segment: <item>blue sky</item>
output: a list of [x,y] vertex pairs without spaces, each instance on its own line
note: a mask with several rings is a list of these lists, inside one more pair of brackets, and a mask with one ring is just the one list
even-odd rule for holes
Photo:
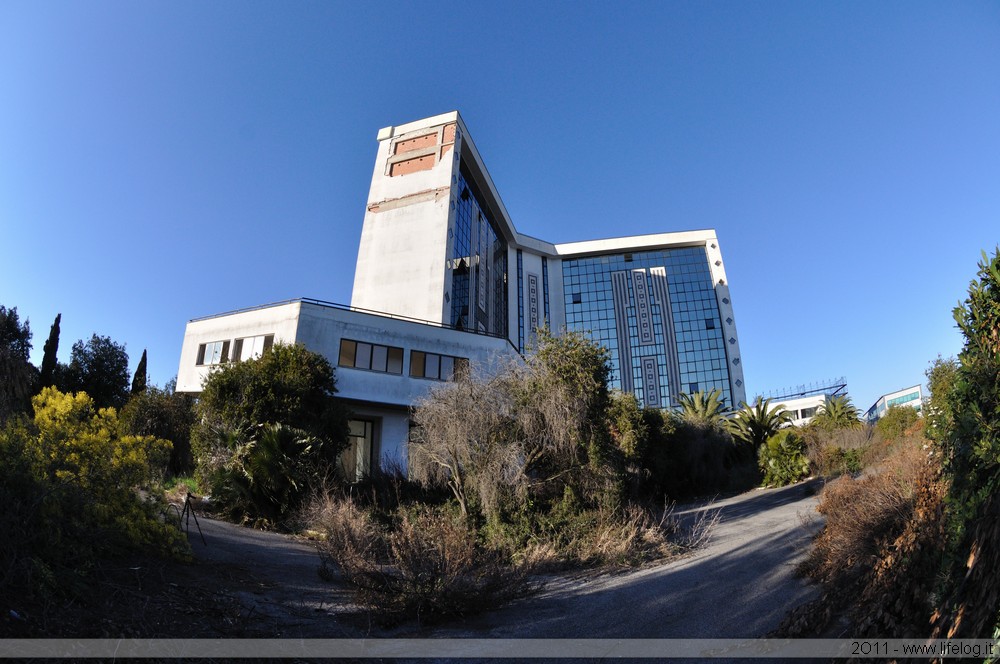
[[931,358],[956,354],[962,343],[950,314],[974,276],[980,252],[1000,243],[1000,4],[993,2],[540,2],[468,3],[286,2],[62,2],[8,0],[0,5],[0,302],[31,320],[37,363],[52,318],[63,313],[60,358],[67,361],[72,342],[96,332],[126,344],[134,366],[146,347],[152,381],[162,385],[176,374],[185,322],[190,318],[300,296],[348,303],[378,128],[460,109],[518,230],[555,242],[703,228],[717,229],[730,281],[750,393],[845,376],[856,404],[863,409],[882,393],[920,382]]

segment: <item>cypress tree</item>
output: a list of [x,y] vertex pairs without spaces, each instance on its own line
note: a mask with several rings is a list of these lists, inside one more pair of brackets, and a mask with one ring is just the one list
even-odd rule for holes
[[49,336],[43,347],[44,352],[40,370],[40,389],[54,385],[55,381],[54,375],[57,363],[57,353],[59,341],[61,313],[58,313],[50,329]]
[[145,391],[147,386],[147,356],[146,349],[144,349],[133,379],[131,390],[132,394],[137,394]]

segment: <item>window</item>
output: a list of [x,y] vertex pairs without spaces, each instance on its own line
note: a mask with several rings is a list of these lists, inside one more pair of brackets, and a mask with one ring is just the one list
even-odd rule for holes
[[342,339],[341,342],[338,362],[339,366],[369,370],[384,373],[402,375],[403,353],[402,348],[373,344],[346,339]]
[[228,362],[229,358],[230,341],[217,341],[199,345],[199,347],[196,364],[200,366],[207,365],[213,365]]
[[712,330],[716,328],[715,321],[714,319],[708,318],[706,319],[705,320],[705,329],[708,330]]
[[410,377],[433,379],[437,380],[450,381],[467,377],[469,372],[469,360],[464,358],[412,350],[410,358]]
[[801,419],[807,419],[815,416],[818,410],[818,407],[813,407],[811,408],[806,408],[802,409],[800,415]]
[[576,292],[572,294],[572,303],[575,304],[581,304],[582,302],[582,295],[580,292]]
[[232,361],[244,361],[258,358],[273,345],[274,337],[272,334],[236,339],[233,345]]

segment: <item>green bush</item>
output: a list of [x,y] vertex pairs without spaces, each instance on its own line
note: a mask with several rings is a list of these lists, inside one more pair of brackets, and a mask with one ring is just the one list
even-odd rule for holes
[[[1000,606],[1000,596],[997,592],[996,570],[1000,564],[1000,466],[997,462],[1000,457],[1000,252],[999,248],[991,258],[984,253],[976,279],[970,284],[968,298],[954,312],[955,319],[965,338],[957,371],[949,381],[932,381],[952,383],[946,394],[932,395],[932,419],[949,427],[945,433],[932,426],[935,438],[939,440],[946,460],[945,475],[951,482],[948,498],[948,536],[945,548],[946,578],[940,593],[941,600],[936,613],[935,637],[974,638],[989,636],[995,632]],[[942,409],[934,403],[939,395],[945,398],[948,407]]]
[[918,422],[920,416],[917,410],[908,406],[900,406],[896,405],[889,408],[884,416],[879,419],[875,426],[876,431],[887,441],[893,441],[902,437],[912,427]]
[[818,474],[827,477],[833,477],[845,474],[856,474],[862,470],[864,449],[845,449],[832,444],[823,448],[817,470]]
[[191,434],[199,483],[210,491],[214,501],[230,518],[263,526],[283,524],[302,505],[302,501],[333,474],[340,453],[347,444],[346,412],[335,398],[334,370],[325,358],[298,345],[276,344],[257,359],[217,366],[206,380],[196,409],[197,421]]
[[137,489],[146,489],[149,496],[155,495],[169,449],[169,442],[149,437],[121,435],[115,409],[98,409],[85,393],[64,394],[53,388],[46,388],[32,400],[35,413],[34,420],[14,421],[0,431],[0,499],[5,507],[0,513],[0,526],[4,535],[0,542],[0,593],[51,592],[78,589],[88,570],[105,557],[134,550],[184,556],[188,549],[183,534],[160,518],[163,506],[150,498],[142,498]]
[[783,486],[797,482],[809,475],[809,462],[806,452],[806,441],[792,429],[784,429],[769,439],[759,450],[759,466],[764,475],[762,482],[767,486]]
[[334,467],[320,455],[319,446],[305,431],[279,424],[260,425],[245,441],[233,442],[229,458],[209,476],[213,500],[225,516],[233,521],[250,523],[257,527],[287,527],[306,497],[334,472]]

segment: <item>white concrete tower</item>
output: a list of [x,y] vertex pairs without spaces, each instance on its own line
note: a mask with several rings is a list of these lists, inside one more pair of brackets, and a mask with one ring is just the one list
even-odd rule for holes
[[450,323],[450,308],[444,298],[450,287],[446,280],[448,254],[448,228],[453,186],[457,178],[461,136],[457,111],[399,126],[383,128],[378,134],[379,144],[360,242],[352,296],[352,306],[430,321]]

